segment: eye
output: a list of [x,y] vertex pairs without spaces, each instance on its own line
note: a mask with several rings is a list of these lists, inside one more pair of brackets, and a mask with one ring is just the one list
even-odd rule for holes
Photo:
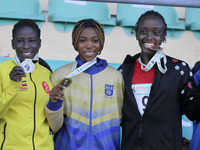
[[146,34],[148,32],[145,30],[141,30],[141,34]]
[[159,35],[160,32],[158,31],[154,31],[153,34],[155,35]]
[[93,42],[96,43],[100,41],[98,39],[94,39]]
[[18,39],[17,42],[20,43],[25,42],[21,39]]
[[31,39],[31,40],[28,41],[34,43],[37,41],[35,39]]
[[79,41],[80,43],[84,43],[86,41],[84,39],[80,39]]

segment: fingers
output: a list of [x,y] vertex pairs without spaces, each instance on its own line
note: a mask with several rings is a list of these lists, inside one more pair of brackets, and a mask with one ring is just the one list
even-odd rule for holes
[[19,66],[15,66],[11,71],[9,75],[11,80],[16,81],[18,82],[22,80],[22,77],[26,77],[26,75],[23,70],[23,68]]
[[50,91],[49,98],[52,102],[56,102],[56,101],[64,99],[63,98],[63,94],[64,96],[63,91],[64,88],[65,90],[65,86],[60,85],[56,85],[58,86],[52,87],[54,88]]

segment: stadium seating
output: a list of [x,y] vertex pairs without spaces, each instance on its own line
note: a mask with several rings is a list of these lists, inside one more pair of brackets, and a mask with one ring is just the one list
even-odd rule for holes
[[200,17],[197,16],[200,14],[200,8],[186,8],[185,11],[185,17],[186,29],[192,31],[197,39],[200,40]]
[[41,8],[40,4],[38,0],[0,0],[0,26],[8,24],[14,24],[20,20],[20,19],[24,19],[27,18],[32,19],[37,23],[40,28],[45,21],[45,14],[41,12]]
[[140,15],[144,13],[149,10],[153,10],[159,12],[164,18],[166,22],[167,26],[167,37],[174,39],[176,39],[180,37],[185,29],[185,22],[179,22],[179,19],[176,10],[175,11],[174,7],[159,6],[149,5],[144,5],[126,4],[120,4],[120,2],[117,6],[117,25],[122,26],[127,35],[132,36],[136,35],[135,34],[134,32],[135,26]]
[[109,9],[106,3],[98,2],[75,1],[64,0],[49,0],[48,13],[48,19],[52,22],[53,22],[56,29],[62,32],[66,32],[72,30],[74,26],[75,23],[80,20],[85,19],[91,18],[98,21],[100,23],[101,23],[105,31],[105,34],[109,34],[112,31],[116,24],[116,19],[111,17]]

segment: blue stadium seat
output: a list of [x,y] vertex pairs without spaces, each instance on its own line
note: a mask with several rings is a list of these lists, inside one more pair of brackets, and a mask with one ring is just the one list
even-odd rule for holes
[[41,8],[40,4],[38,0],[0,0],[0,26],[8,24],[13,24],[17,23],[20,19],[26,19],[24,18],[32,19],[37,23],[40,28],[45,21],[45,14],[41,12]]
[[197,16],[200,14],[200,8],[186,8],[185,11],[185,17],[186,29],[192,31],[197,39],[200,40],[200,17]]
[[105,31],[105,34],[109,34],[112,31],[116,24],[116,20],[115,18],[111,18],[110,12],[107,4],[102,2],[92,2],[80,1],[60,0],[49,0],[48,11],[48,17],[50,21],[54,23],[54,27],[58,30],[62,32],[66,32],[72,30],[76,22],[83,19],[87,19],[91,18],[99,22],[103,27]]
[[159,12],[164,18],[166,22],[167,26],[167,37],[174,39],[176,39],[180,37],[185,29],[185,22],[179,22],[179,19],[176,10],[172,7],[161,6],[147,5],[126,4],[125,4],[118,4],[117,7],[117,25],[122,26],[124,29],[127,35],[132,36],[136,35],[135,34],[135,26],[137,22],[137,21],[141,15],[142,14],[149,10],[153,10]]

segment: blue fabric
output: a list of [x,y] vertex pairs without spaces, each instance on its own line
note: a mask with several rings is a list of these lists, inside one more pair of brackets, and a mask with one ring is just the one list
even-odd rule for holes
[[47,108],[53,111],[55,111],[59,110],[62,106],[62,104],[63,100],[60,100],[56,102],[53,102],[49,100],[46,106],[47,106]]
[[[107,65],[107,61],[99,58],[97,58],[97,62],[92,66],[84,71],[86,73],[91,75],[96,74],[100,72],[106,68],[108,64]],[[78,63],[77,67],[79,67],[85,63],[87,63],[85,61],[81,61],[79,55],[76,57],[76,60]]]
[[194,122],[193,125],[193,133],[192,140],[190,142],[189,146],[189,150],[200,150],[200,122],[198,121],[199,122]]
[[[99,133],[100,132],[94,133],[91,139],[90,136],[87,132],[81,131],[76,128],[76,124],[74,124],[75,126],[70,126],[67,123],[71,118],[64,117],[64,122],[63,126],[59,131],[57,135],[56,133],[54,138],[55,144],[55,150],[64,150],[68,149],[72,150],[88,150],[87,146],[88,148],[89,143],[96,143],[95,146],[97,147],[92,147],[89,149],[96,150],[117,150],[116,147],[119,147],[120,139],[118,138],[120,133],[120,126],[114,126]],[[112,136],[112,141],[110,141],[106,138],[106,134],[108,136]],[[73,139],[78,139],[79,143],[75,143]],[[95,129],[93,129],[93,133]],[[83,124],[82,124],[83,126],[85,125]]]
[[195,65],[192,70],[193,74],[194,74],[198,71],[200,70],[200,61],[199,61],[195,63]]
[[[198,120],[197,122],[193,122],[193,133],[192,138],[189,145],[189,150],[200,150],[200,123]],[[194,77],[193,75],[196,85],[199,85],[200,75],[200,61],[198,61],[193,68],[192,71],[194,73]]]

